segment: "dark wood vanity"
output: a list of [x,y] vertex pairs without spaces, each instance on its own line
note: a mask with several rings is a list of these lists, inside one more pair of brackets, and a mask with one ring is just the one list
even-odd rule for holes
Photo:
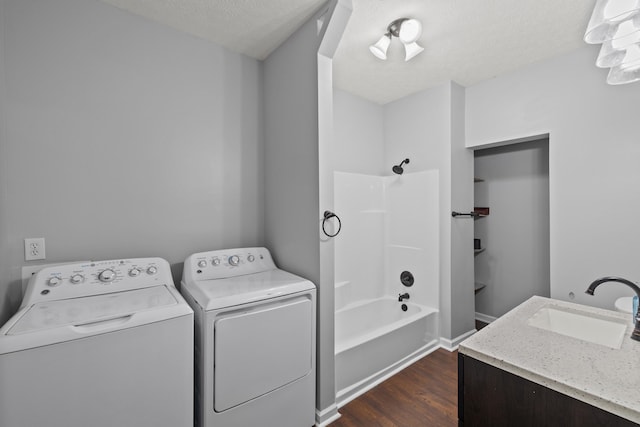
[[543,426],[572,427],[598,426],[609,427],[637,427],[638,424],[586,403],[520,377],[460,353],[458,359],[458,414],[460,427],[539,427]]
[[459,426],[468,427],[562,427],[609,426],[613,427],[640,426],[640,342],[630,339],[634,326],[628,314],[552,299],[534,296],[460,343],[458,351],[458,410]]

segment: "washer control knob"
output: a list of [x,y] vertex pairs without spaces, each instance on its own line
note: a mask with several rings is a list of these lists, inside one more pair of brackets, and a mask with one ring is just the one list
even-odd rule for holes
[[249,262],[253,262],[255,259],[256,258],[252,255],[249,255],[247,259],[248,259]]
[[116,272],[111,269],[107,269],[99,273],[98,278],[101,282],[112,282],[116,277]]
[[156,274],[157,272],[158,271],[156,266],[149,266],[147,269],[147,274],[152,275]]
[[197,265],[201,268],[205,268],[207,266],[207,262],[204,260],[200,260]]
[[238,266],[240,262],[240,260],[239,256],[235,255],[233,255],[228,258],[228,260],[229,264],[233,266]]
[[214,257],[212,261],[212,265],[216,266],[220,265],[220,259],[218,257]]
[[133,269],[129,270],[129,273],[128,273],[130,277],[137,277],[140,275],[141,271],[139,268],[131,268]]
[[55,276],[49,279],[47,283],[49,287],[50,286],[53,287],[57,286],[61,284],[61,280],[59,277],[55,277]]
[[71,276],[70,281],[73,284],[78,284],[83,282],[84,280],[84,276],[80,274],[75,274]]

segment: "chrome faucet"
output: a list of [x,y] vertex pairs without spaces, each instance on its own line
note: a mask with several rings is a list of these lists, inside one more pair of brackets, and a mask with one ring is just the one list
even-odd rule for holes
[[398,301],[401,302],[406,299],[409,299],[410,297],[409,293],[405,293],[403,294],[399,294]]
[[[585,292],[590,295],[594,295],[595,289],[601,284],[607,282],[618,282],[626,285],[633,289],[640,300],[640,287],[634,283],[626,279],[617,277],[605,277],[598,279],[591,283],[588,288]],[[638,341],[640,341],[640,306],[635,314],[634,313],[635,326],[634,330],[631,335],[631,339]]]

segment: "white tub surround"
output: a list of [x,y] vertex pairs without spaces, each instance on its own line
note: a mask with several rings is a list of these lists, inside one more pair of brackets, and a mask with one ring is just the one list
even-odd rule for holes
[[338,406],[340,407],[415,361],[438,348],[438,310],[406,301],[407,311],[403,311],[397,299],[387,297],[359,302],[348,306],[336,312],[336,381]]
[[[408,168],[403,175],[379,176],[334,171],[335,212],[341,217],[343,227],[335,243],[335,362],[337,402],[341,406],[439,346],[439,331],[438,170],[411,172]],[[401,277],[406,270],[414,277],[414,283],[409,286],[402,284]],[[410,295],[400,303],[398,295],[406,293]],[[401,309],[403,302],[407,307],[406,312]]]
[[[640,343],[629,338],[633,327],[628,314],[534,296],[460,344],[459,352],[483,362],[637,423],[640,423],[640,395],[637,388],[640,383]],[[528,320],[540,309],[548,305],[590,313],[596,317],[602,316],[621,320],[629,324],[620,348],[616,349],[566,336],[530,325]]]
[[[437,308],[439,304],[438,187],[438,171],[410,172],[406,171],[404,175],[379,176],[340,172],[334,172],[335,212],[340,216],[343,226],[339,236],[335,240],[335,259],[336,311],[357,302],[389,296],[397,297],[399,293],[410,292],[410,302]],[[403,271],[410,271],[416,279],[412,287],[402,286],[400,276]]]

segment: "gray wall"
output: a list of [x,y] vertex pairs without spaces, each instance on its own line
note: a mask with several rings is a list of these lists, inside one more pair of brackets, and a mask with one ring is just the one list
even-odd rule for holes
[[155,256],[167,258],[174,267],[174,279],[179,280],[184,258],[195,251],[264,243],[263,204],[263,167],[261,63],[215,45],[133,15],[96,0],[3,0],[0,36],[3,43],[1,70],[4,82],[0,169],[0,256],[0,321],[4,321],[16,308],[24,237],[46,237],[47,262]]
[[386,161],[385,157],[384,124],[384,107],[336,88],[334,92],[334,133],[335,137],[333,159],[335,171],[375,175],[390,175],[393,164],[398,164],[402,159],[397,159]]
[[[335,212],[334,201],[334,179],[333,181],[335,141],[334,124],[333,58],[351,16],[353,8],[351,0],[334,0],[329,2],[327,10],[318,20],[318,25],[322,23],[322,29],[318,31],[322,38],[318,51],[318,78],[317,82],[318,98],[318,145],[319,167],[319,205],[320,211],[330,210]],[[334,323],[335,297],[335,244],[334,239],[321,233],[321,220],[319,217],[316,225],[319,238],[320,260],[320,283],[319,306],[321,314],[318,326],[318,356],[317,411],[316,420],[318,424],[325,424],[338,417],[336,402],[335,363],[335,327]]]
[[640,156],[638,108],[640,97],[640,83],[617,86],[606,85],[607,71],[594,66],[599,46],[586,46],[576,51],[467,88],[466,92],[467,110],[467,146],[473,147],[535,135],[549,134],[551,297],[568,300],[572,291],[576,302],[612,308],[616,297],[633,292],[621,284],[611,284],[600,287],[593,298],[583,292],[591,281],[601,276],[618,275],[636,281],[640,280],[640,267],[637,243],[640,239],[640,229],[635,213],[640,211],[640,193],[637,186],[640,181]]
[[311,19],[288,39],[265,60],[263,66],[264,74],[265,120],[265,209],[266,241],[280,267],[306,277],[317,285],[319,281],[318,219],[319,215],[318,117],[317,54],[321,39],[317,32],[315,19]]
[[20,291],[19,287],[9,287],[10,279],[11,263],[9,259],[8,227],[7,220],[8,181],[7,170],[8,161],[6,153],[6,139],[7,141],[5,110],[6,110],[5,61],[4,47],[5,41],[5,31],[2,29],[6,27],[5,1],[0,1],[0,326],[7,319],[19,302],[20,298]]
[[439,186],[439,235],[437,236],[439,247],[439,288],[440,336],[451,337],[451,294],[450,290],[451,242],[450,223],[451,191],[451,180],[450,143],[451,139],[450,120],[450,84],[448,83],[400,99],[384,105],[385,123],[385,159],[394,159],[395,164],[406,158],[410,158],[410,164],[405,167],[406,172],[429,170],[437,170]]
[[[320,137],[325,141],[332,139],[332,88],[330,70],[331,56],[346,24],[350,10],[343,2],[332,1],[288,39],[264,61],[265,119],[265,209],[266,241],[280,267],[298,274],[314,282],[318,289],[317,389],[316,398],[317,418],[322,420],[337,414],[335,403],[334,336],[333,325],[334,303],[332,243],[321,249],[324,238],[320,235],[321,213],[320,199],[324,201],[321,209],[333,209],[324,202],[332,198],[330,194],[321,193],[320,186],[325,190],[332,188],[331,176],[326,175],[327,147],[320,147]],[[319,49],[327,51],[320,56]]]
[[454,340],[474,329],[473,264],[471,245],[473,230],[472,223],[465,220],[452,221],[451,210],[471,210],[473,202],[472,176],[473,162],[473,153],[465,147],[465,89],[451,81],[434,88],[405,97],[384,106],[385,158],[397,161],[409,157],[411,162],[405,170],[412,171],[435,169],[439,171],[440,234],[439,238],[440,250],[440,291],[441,335],[448,340]]
[[549,248],[549,154],[548,139],[540,141],[523,143],[475,151],[475,175],[485,180],[475,185],[475,206],[490,206],[490,215],[475,221],[475,237],[480,238],[486,250],[475,257],[475,279],[488,285],[476,295],[476,312],[498,318],[533,295],[550,297]]
[[450,320],[445,318],[443,322],[450,321],[450,331],[443,327],[443,337],[453,339],[454,346],[463,337],[471,331],[475,331],[475,317],[474,313],[475,301],[473,290],[474,284],[474,262],[471,247],[473,236],[473,220],[457,218],[452,218],[451,214],[452,210],[467,212],[473,207],[473,153],[465,147],[465,88],[453,82],[449,85],[449,102],[450,152],[450,201],[447,211],[442,212],[444,223],[450,225],[451,252],[449,269],[451,276],[449,283],[443,282],[443,294],[448,292],[450,296],[450,308],[444,313],[448,313]]
[[450,132],[448,125],[450,113],[448,109],[449,101],[449,84],[444,84],[434,88],[414,94],[384,105],[384,122],[385,160],[393,159],[393,163],[386,165],[387,174],[391,173],[391,167],[406,158],[410,158],[410,164],[405,167],[407,172],[435,169],[441,170],[444,166],[445,157],[450,137]]

